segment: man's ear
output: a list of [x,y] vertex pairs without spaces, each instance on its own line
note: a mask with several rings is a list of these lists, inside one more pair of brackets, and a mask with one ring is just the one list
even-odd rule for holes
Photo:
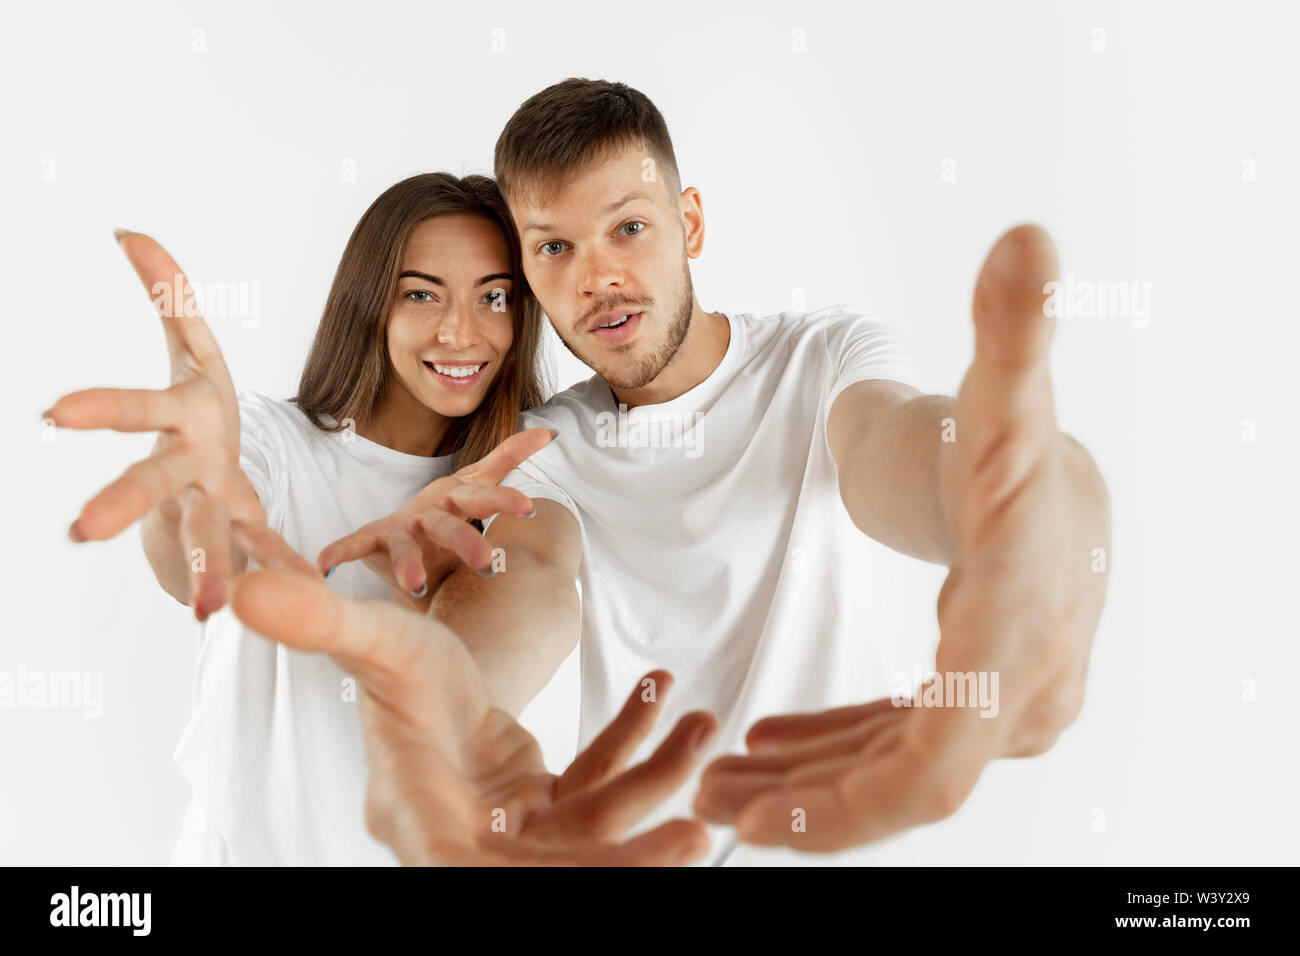
[[696,258],[702,254],[705,230],[701,193],[696,187],[687,187],[681,194],[679,202],[683,226],[686,249],[689,258]]

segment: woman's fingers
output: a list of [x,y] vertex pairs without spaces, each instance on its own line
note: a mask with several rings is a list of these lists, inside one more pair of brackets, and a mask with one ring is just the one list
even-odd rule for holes
[[192,486],[177,496],[182,509],[179,531],[181,543],[190,566],[191,590],[191,606],[198,620],[202,621],[227,604],[233,572],[230,515],[224,502]]
[[118,241],[149,294],[161,318],[174,371],[189,353],[208,372],[216,372],[217,384],[229,385],[229,378],[217,341],[199,313],[193,289],[180,267],[167,251],[151,237],[142,233],[120,232]]
[[525,516],[535,510],[531,499],[516,489],[495,485],[464,483],[452,489],[446,496],[449,511],[453,509],[456,517],[485,519],[499,513]]
[[422,551],[414,536],[400,529],[391,531],[383,537],[384,547],[388,552],[394,576],[399,586],[411,592],[417,592],[428,585]]
[[77,429],[110,429],[122,432],[159,431],[174,431],[183,423],[185,418],[182,404],[172,389],[161,390],[92,388],[63,395],[45,414],[59,427]]
[[599,787],[559,802],[539,826],[559,837],[611,839],[625,831],[657,806],[686,781],[708,742],[716,733],[718,726],[717,718],[706,712],[693,712],[683,717],[665,740],[646,761],[631,768]]
[[342,564],[363,559],[384,550],[383,536],[368,526],[327,545],[320,553],[316,561],[317,568],[322,574],[326,574],[334,568]]
[[467,522],[438,509],[432,509],[419,516],[417,523],[418,528],[434,545],[452,552],[468,565],[485,573],[491,568],[492,550],[480,532]]
[[651,732],[658,718],[662,700],[672,687],[673,679],[667,670],[655,670],[645,675],[635,688],[614,720],[576,757],[556,783],[556,798],[560,799],[601,785],[622,771],[636,750]]
[[132,465],[116,480],[96,494],[84,507],[68,533],[76,541],[111,539],[163,501],[173,496],[198,478],[198,461],[190,450],[174,446]]
[[533,428],[512,435],[481,459],[456,472],[454,476],[464,481],[492,484],[497,484],[522,462],[551,442],[559,434],[549,429]]

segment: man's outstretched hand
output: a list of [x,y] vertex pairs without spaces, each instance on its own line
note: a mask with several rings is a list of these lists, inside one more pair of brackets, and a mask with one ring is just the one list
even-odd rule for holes
[[709,847],[706,831],[697,820],[673,820],[623,843],[618,838],[685,781],[717,727],[716,717],[704,712],[688,713],[648,760],[625,771],[628,760],[653,727],[672,678],[663,670],[643,677],[618,716],[561,776],[547,773],[537,742],[506,712],[491,707],[475,664],[456,634],[434,620],[385,601],[357,601],[337,596],[274,541],[264,532],[251,554],[266,569],[243,576],[235,587],[233,610],[252,630],[295,649],[325,653],[357,677],[369,769],[366,812],[368,830],[391,847],[403,864],[685,864],[703,856]]
[[937,604],[941,635],[936,661],[938,675],[974,673],[997,691],[996,716],[983,717],[979,705],[896,707],[891,699],[818,713],[777,716],[757,722],[747,734],[748,755],[723,757],[709,764],[694,806],[703,819],[734,824],[743,842],[832,852],[950,816],[971,793],[984,767],[995,758],[1040,755],[1081,711],[1090,650],[1104,602],[1109,554],[1109,503],[1103,480],[1083,448],[1056,425],[1047,357],[1055,323],[1046,313],[1044,284],[1056,278],[1057,260],[1051,239],[1038,227],[1020,226],[1001,237],[985,262],[973,295],[976,355],[953,403],[956,441],[940,446],[938,499],[957,549]]

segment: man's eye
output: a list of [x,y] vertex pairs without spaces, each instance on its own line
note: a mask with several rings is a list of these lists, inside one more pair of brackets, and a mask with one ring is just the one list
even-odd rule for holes
[[404,297],[409,298],[420,296],[424,296],[428,298],[418,298],[412,300],[414,301],[425,302],[432,301],[432,295],[428,292],[424,290],[412,290],[407,292]]
[[545,243],[541,248],[544,256],[549,255],[558,255],[558,251],[551,253],[546,252],[547,249],[553,246],[562,246],[563,244],[557,241]]

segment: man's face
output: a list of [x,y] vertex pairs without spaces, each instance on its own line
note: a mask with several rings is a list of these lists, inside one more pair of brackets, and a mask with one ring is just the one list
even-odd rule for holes
[[688,258],[680,197],[669,193],[669,177],[656,175],[652,181],[643,181],[648,153],[636,144],[581,173],[543,205],[512,196],[511,211],[521,237],[524,270],[533,291],[567,349],[617,389],[637,389],[653,381],[677,353],[689,329],[694,297],[687,262]]

